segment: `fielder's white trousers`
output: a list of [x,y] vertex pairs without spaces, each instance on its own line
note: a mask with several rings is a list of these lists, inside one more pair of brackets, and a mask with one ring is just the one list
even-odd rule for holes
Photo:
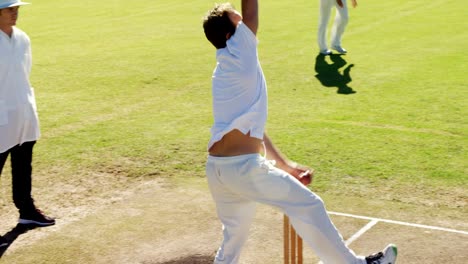
[[320,0],[320,13],[318,33],[318,43],[320,50],[327,50],[328,48],[326,38],[327,28],[329,21],[332,8],[336,6],[336,13],[334,22],[332,27],[331,36],[331,46],[341,46],[341,42],[344,31],[349,19],[347,4],[347,0],[342,0],[343,6],[344,7],[340,7],[336,2],[336,0]]
[[325,264],[357,264],[366,263],[363,257],[357,257],[352,250],[347,247],[342,238],[328,216],[321,198],[312,192],[296,179],[284,171],[274,167],[272,163],[259,154],[251,154],[232,157],[218,157],[208,156],[206,171],[209,187],[216,206],[217,214],[223,225],[223,241],[214,260],[214,264],[235,264],[239,262],[241,250],[248,237],[249,229],[254,217],[257,202],[273,206],[278,208],[289,217],[292,224],[298,233],[303,239],[315,252]]

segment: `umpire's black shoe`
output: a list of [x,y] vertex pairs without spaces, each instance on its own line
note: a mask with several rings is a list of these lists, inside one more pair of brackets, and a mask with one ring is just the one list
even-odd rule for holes
[[8,246],[9,244],[8,242],[4,237],[0,236],[0,248]]
[[20,216],[19,221],[20,224],[24,224],[42,226],[47,226],[54,225],[56,220],[52,218],[45,215],[38,209],[33,209],[33,210],[22,212],[20,212]]

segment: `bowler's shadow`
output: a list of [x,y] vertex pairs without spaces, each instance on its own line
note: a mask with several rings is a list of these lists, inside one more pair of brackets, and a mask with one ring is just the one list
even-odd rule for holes
[[6,242],[10,243],[6,246],[0,248],[0,259],[3,255],[7,250],[19,236],[26,233],[30,230],[34,229],[38,226],[33,225],[17,224],[14,228],[2,236],[8,241]]
[[315,77],[320,81],[323,86],[328,87],[338,87],[337,94],[350,94],[357,93],[352,88],[347,85],[352,81],[350,74],[350,71],[354,64],[350,64],[343,70],[343,74],[339,73],[339,69],[345,66],[348,63],[343,59],[342,55],[337,54],[333,54],[329,55],[330,59],[332,63],[330,65],[326,60],[326,55],[320,54],[316,57],[315,69],[316,73]]
[[[195,254],[195,255],[184,256],[176,259],[163,262],[158,262],[154,264],[212,264],[214,259],[214,254],[208,255]],[[152,262],[148,262],[148,264],[152,264]]]

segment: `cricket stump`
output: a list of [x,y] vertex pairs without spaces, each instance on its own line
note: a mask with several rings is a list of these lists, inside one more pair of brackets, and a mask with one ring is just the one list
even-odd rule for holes
[[303,264],[303,242],[301,237],[297,234],[295,230],[290,223],[289,218],[284,214],[283,225],[283,236],[284,242],[283,246],[284,256],[284,264]]

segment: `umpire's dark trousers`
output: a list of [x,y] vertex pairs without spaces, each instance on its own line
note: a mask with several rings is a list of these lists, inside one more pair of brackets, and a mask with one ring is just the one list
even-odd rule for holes
[[31,194],[32,182],[32,162],[33,148],[36,141],[29,142],[26,142],[21,145],[17,145],[3,153],[0,153],[0,175],[7,159],[8,155],[10,155],[12,174],[12,187],[13,199],[15,206],[19,209],[20,213],[23,211],[34,210],[34,204]]

